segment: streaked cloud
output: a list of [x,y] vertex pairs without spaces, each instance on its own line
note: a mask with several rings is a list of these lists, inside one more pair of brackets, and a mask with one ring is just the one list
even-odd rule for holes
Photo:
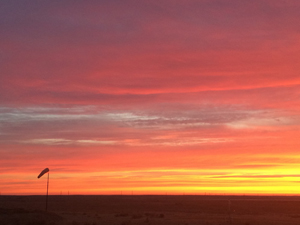
[[[295,193],[298,174],[291,172],[298,170],[300,94],[299,58],[300,42],[299,26],[300,14],[300,3],[295,0],[258,0],[248,1],[242,0],[134,1],[58,1],[40,2],[36,1],[4,0],[0,6],[0,175],[4,186],[2,192],[34,194],[40,192],[31,177],[35,177],[35,172],[45,165],[51,168],[58,189],[65,190],[76,186],[76,193],[109,193],[123,189],[155,193],[170,190],[174,193],[211,190],[216,193],[227,191],[233,193],[257,191],[266,192],[275,186],[278,193]],[[93,184],[93,188],[87,187],[86,183]]]

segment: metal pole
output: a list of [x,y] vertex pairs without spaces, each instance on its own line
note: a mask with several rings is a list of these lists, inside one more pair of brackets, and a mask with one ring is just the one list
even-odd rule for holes
[[47,213],[48,203],[48,195],[49,181],[49,173],[51,172],[48,172],[47,186],[47,190],[46,201],[46,211]]

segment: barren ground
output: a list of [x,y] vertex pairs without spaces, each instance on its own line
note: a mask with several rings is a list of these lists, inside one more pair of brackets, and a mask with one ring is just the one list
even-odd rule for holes
[[140,224],[165,225],[221,225],[225,224],[240,225],[300,225],[300,197],[294,197],[232,196],[134,196],[49,196],[48,211],[45,213],[45,196],[0,196],[0,224],[3,225],[136,225]]

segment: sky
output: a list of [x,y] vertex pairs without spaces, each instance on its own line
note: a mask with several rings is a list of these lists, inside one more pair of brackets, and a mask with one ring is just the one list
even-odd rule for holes
[[0,195],[45,195],[47,176],[37,179],[38,174],[47,166],[50,170],[49,194],[251,194],[300,194],[300,76],[299,72],[300,58],[300,2],[296,0],[144,0],[96,0],[75,1],[1,0],[0,8]]

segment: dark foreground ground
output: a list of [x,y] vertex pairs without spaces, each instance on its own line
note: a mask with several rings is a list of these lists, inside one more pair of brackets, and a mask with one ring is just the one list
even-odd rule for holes
[[165,225],[221,225],[225,224],[240,225],[300,225],[300,197],[293,197],[233,196],[184,196],[49,196],[48,208],[48,212],[45,212],[45,196],[0,196],[0,224],[3,225],[136,225],[140,224]]

